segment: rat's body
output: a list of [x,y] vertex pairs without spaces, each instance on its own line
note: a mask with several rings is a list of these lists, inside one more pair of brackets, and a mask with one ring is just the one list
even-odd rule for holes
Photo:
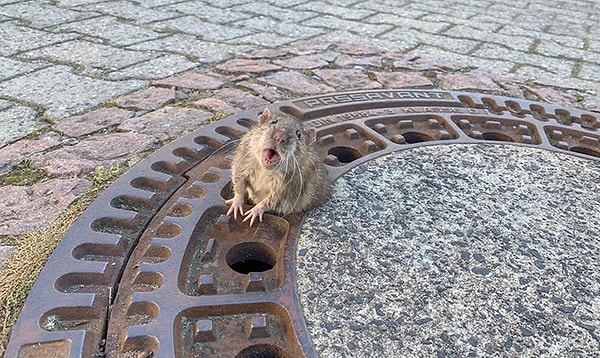
[[[257,217],[261,222],[264,211],[270,211],[283,215],[304,212],[323,203],[329,198],[330,184],[320,160],[311,143],[315,141],[316,132],[314,128],[305,129],[298,120],[285,117],[275,117],[266,109],[259,117],[259,123],[243,136],[235,154],[232,167],[232,178],[234,197],[226,202],[231,205],[228,213],[237,218],[238,212],[246,217],[243,221],[250,220],[250,226]],[[244,214],[243,207],[246,199],[255,206]]]

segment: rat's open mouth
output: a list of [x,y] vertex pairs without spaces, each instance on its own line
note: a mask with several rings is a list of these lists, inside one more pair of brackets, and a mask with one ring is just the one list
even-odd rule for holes
[[281,158],[278,152],[273,149],[267,149],[263,150],[263,163],[266,168],[269,168],[273,167],[278,164]]

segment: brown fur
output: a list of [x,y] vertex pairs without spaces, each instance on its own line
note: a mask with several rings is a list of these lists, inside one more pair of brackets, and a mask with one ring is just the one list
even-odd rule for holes
[[[234,157],[232,168],[232,180],[234,192],[234,198],[226,202],[232,205],[228,212],[236,217],[238,211],[246,216],[245,221],[250,219],[252,224],[256,218],[262,219],[262,213],[268,210],[282,215],[304,212],[322,204],[329,198],[331,185],[316,151],[311,144],[315,141],[316,132],[314,128],[305,129],[298,120],[287,117],[274,117],[267,108],[259,117],[259,123],[243,136]],[[274,149],[280,159],[275,165],[270,162],[271,157],[264,154],[267,149]],[[254,208],[244,214],[242,206],[246,198],[249,203],[255,204]]]

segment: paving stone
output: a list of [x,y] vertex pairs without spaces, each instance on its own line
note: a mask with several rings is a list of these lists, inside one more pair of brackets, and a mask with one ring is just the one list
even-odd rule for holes
[[336,46],[336,50],[342,53],[349,55],[362,56],[375,55],[380,54],[383,50],[367,45],[362,45],[346,43],[341,43]]
[[483,73],[475,73],[471,74],[448,74],[438,75],[437,77],[440,82],[440,87],[445,89],[462,90],[491,91],[500,91],[501,89],[494,81],[491,77]]
[[248,89],[255,92],[268,101],[272,102],[278,101],[289,98],[285,94],[278,90],[277,86],[270,86],[254,81],[242,81],[237,83],[238,86]]
[[146,61],[117,71],[111,72],[108,76],[109,79],[115,80],[136,79],[149,80],[171,76],[178,73],[196,68],[197,64],[182,56],[169,54]]
[[128,47],[129,49],[145,51],[160,51],[174,53],[184,55],[197,61],[203,63],[216,63],[239,55],[255,47],[251,45],[229,44],[211,42],[198,39],[195,35],[175,34],[167,37],[134,45]]
[[327,66],[329,63],[321,58],[320,56],[314,55],[308,55],[304,56],[300,56],[294,57],[287,59],[275,60],[272,62],[280,66],[292,69],[313,69]]
[[85,10],[98,12],[120,18],[136,24],[144,24],[157,21],[179,17],[182,14],[175,11],[171,11],[168,7],[162,7],[158,9],[153,9],[146,6],[142,3],[135,4],[129,1],[99,2],[90,0],[85,0],[89,5],[78,8]]
[[0,132],[0,148],[6,145],[41,129],[48,127],[49,126],[45,123],[37,121],[38,113],[34,108],[16,105],[0,111],[0,122],[2,125],[2,129]]
[[527,87],[528,91],[534,94],[538,97],[540,101],[568,107],[574,107],[577,102],[577,97],[564,92],[558,91],[552,88],[537,88]]
[[161,86],[171,86],[184,89],[194,89],[203,90],[216,89],[222,86],[228,81],[228,77],[213,73],[208,74],[196,72],[187,72],[182,74],[152,82],[154,85]]
[[341,67],[358,66],[381,67],[383,63],[382,56],[377,56],[361,57],[351,56],[344,54],[342,54],[335,59],[335,65]]
[[31,159],[35,155],[43,152],[53,147],[60,145],[60,142],[56,140],[48,138],[42,138],[44,139],[26,140],[21,140],[5,147],[0,148],[0,175],[8,174],[11,171],[12,167],[27,159]]
[[156,55],[121,49],[87,41],[77,40],[67,42],[27,52],[23,54],[24,57],[32,59],[45,59],[58,62],[71,64],[84,67],[84,72],[92,74],[101,75],[144,61],[154,58]]
[[72,178],[74,179],[52,179],[29,187],[23,186],[10,186],[0,187],[0,215],[3,219],[0,223],[0,235],[20,235],[43,229],[56,219],[71,203],[84,194],[91,184],[87,179]]
[[115,102],[118,106],[128,108],[135,108],[141,110],[154,110],[159,108],[168,103],[172,102],[177,99],[177,94],[174,88],[163,88],[151,87],[123,97],[118,98]]
[[3,5],[0,9],[0,13],[8,16],[17,18],[22,21],[26,21],[30,26],[38,28],[44,28],[82,19],[97,16],[97,14],[92,12],[74,11],[67,9],[54,6],[50,4],[39,3],[35,1],[29,1],[27,2],[21,2],[7,5]]
[[180,18],[156,22],[151,24],[153,29],[166,32],[176,31],[184,34],[195,35],[204,40],[220,42],[238,37],[252,34],[251,31],[238,28],[229,27],[222,25],[206,22],[194,16],[186,16]]
[[281,71],[258,79],[260,81],[269,85],[279,87],[298,95],[318,94],[335,91],[335,89],[303,74],[295,71]]
[[226,62],[222,64],[216,66],[217,69],[223,71],[231,73],[239,72],[250,73],[260,73],[277,70],[281,69],[281,66],[269,63],[263,60],[245,59],[234,59]]
[[369,89],[380,88],[383,86],[379,83],[371,80],[365,72],[355,69],[318,69],[313,71],[318,76],[327,84],[337,89],[343,90],[360,89]]
[[362,36],[359,34],[344,30],[334,30],[322,35],[318,36],[314,39],[321,41],[331,43],[345,43],[355,45],[361,47],[375,47],[383,49],[387,51],[393,51],[398,52],[409,51],[419,45],[414,33],[407,32],[402,39],[383,39],[380,37],[370,37]]
[[425,21],[407,16],[406,14],[399,16],[395,14],[385,13],[380,13],[366,19],[366,22],[377,24],[388,24],[394,26],[401,24],[402,27],[407,28],[415,29],[429,33],[437,33],[441,32],[450,26],[451,22],[437,21]]
[[379,38],[393,40],[409,36],[411,40],[421,44],[425,44],[431,46],[435,46],[454,52],[464,54],[468,54],[481,45],[481,41],[476,39],[468,39],[450,38],[446,35],[431,34],[402,27],[403,28],[398,28],[387,33]]
[[[491,43],[501,45],[517,51],[527,52],[534,43],[535,39],[531,37],[521,36],[527,32],[523,31],[518,36],[517,34],[511,35],[505,35],[501,33],[486,33],[485,40],[486,43]],[[480,30],[467,26],[458,25],[445,32],[445,34],[453,37],[471,39],[480,42],[482,39]]]
[[[240,5],[233,8],[236,12],[249,14],[248,13],[261,15],[278,20],[283,23],[291,23],[289,22],[299,23],[303,20],[314,17],[318,15],[316,12],[308,11],[301,11],[284,8],[280,6],[276,6],[263,2],[253,2],[241,5]],[[288,1],[284,3],[279,2],[278,5],[290,5]]]
[[63,66],[54,66],[24,76],[0,83],[0,92],[6,96],[34,103],[47,108],[44,115],[57,119],[63,118],[83,112],[120,95],[128,93],[145,86],[145,82],[139,81],[129,81],[111,82],[95,79],[73,74],[70,68]]
[[369,10],[353,9],[345,7],[337,6],[331,4],[326,2],[320,1],[309,1],[309,2],[296,6],[292,9],[296,10],[313,11],[322,14],[326,14],[335,16],[343,19],[352,20],[360,20],[365,18],[374,14],[376,12]]
[[4,57],[0,57],[0,82],[20,75],[29,73],[41,68],[49,66],[49,64],[40,61],[34,62],[27,62],[15,60],[8,58]]
[[[235,38],[230,40],[225,40],[222,42],[231,44],[242,45],[247,44],[256,46],[265,47],[273,47],[273,48],[285,45],[290,43],[294,41],[295,39],[291,37],[284,36],[273,32],[261,32],[252,34]],[[309,38],[309,35],[305,36]]]
[[[165,34],[161,34],[145,28],[116,21],[114,17],[109,16],[100,17],[73,22],[52,28],[52,32],[75,32],[83,35],[87,35],[98,38],[103,39],[105,44],[111,44],[117,46],[125,46],[166,36]],[[116,7],[115,5],[110,5]]]
[[54,34],[51,36],[46,32],[22,26],[18,26],[16,22],[0,22],[0,33],[5,34],[10,34],[10,36],[0,36],[0,55],[6,56],[10,56],[20,52],[54,44],[76,38],[81,36],[74,34]]
[[427,78],[417,73],[389,72],[373,72],[377,80],[386,88],[397,88],[420,87],[432,87],[433,83]]
[[[263,106],[268,104],[269,102],[262,98],[253,95],[247,92],[237,89],[229,88],[225,88],[215,92],[210,95],[211,99],[215,99],[223,101],[228,104],[236,108],[243,109],[249,109]],[[194,105],[199,105],[199,103],[195,101]]]
[[134,112],[119,108],[111,107],[107,108],[101,108],[94,110],[82,115],[70,117],[62,120],[52,127],[55,130],[72,137],[78,137],[86,135],[121,124],[121,123],[135,114]]
[[[181,14],[193,14],[204,21],[220,24],[231,23],[237,23],[241,20],[246,19],[253,16],[244,11],[238,11],[238,8],[234,7],[221,8],[214,6],[207,5],[205,2],[188,1],[186,2],[180,2],[172,5],[161,7],[160,10],[176,11]],[[253,4],[253,7],[258,7],[258,4]]]
[[228,114],[228,115],[236,113],[240,110],[239,109],[231,105],[225,101],[220,99],[212,98],[204,98],[193,102],[194,106],[207,109],[211,111],[223,114]]
[[156,142],[155,137],[148,135],[136,133],[116,133],[112,134],[93,136],[82,141],[73,146],[66,146],[58,150],[52,151],[34,159],[31,163],[32,167],[45,170],[48,175],[78,175],[91,172],[98,166],[102,166],[108,168],[114,165],[125,163],[133,156],[152,147]]
[[302,40],[292,43],[285,47],[285,50],[292,54],[301,55],[308,55],[312,54],[321,53],[328,49],[332,47],[331,42],[321,41],[317,39],[312,39],[310,40]]
[[315,27],[322,27],[332,29],[348,31],[370,37],[375,37],[380,34],[393,28],[391,25],[381,24],[373,24],[355,21],[344,20],[333,16],[320,16],[304,21],[302,24],[306,26]]
[[513,72],[518,65],[509,59],[503,58],[481,58],[464,55],[451,52],[432,46],[423,46],[423,45],[409,52],[410,55],[427,59],[443,67],[449,66],[453,68],[463,68],[467,70],[474,68],[485,69],[490,72],[497,73],[506,73]]
[[181,136],[197,128],[207,120],[213,117],[211,113],[198,109],[193,108],[171,107],[168,106],[144,115],[127,119],[118,127],[121,130],[144,134],[149,137],[153,137],[160,141],[170,140]]
[[[289,21],[280,21],[273,19],[262,17],[256,17],[236,22],[237,25],[252,29],[258,31],[272,34],[274,33],[286,38],[292,39],[288,42],[293,42],[294,40],[309,38],[324,33],[325,30],[310,26],[304,26],[298,23],[291,27]],[[238,39],[234,39],[233,41],[238,41]]]

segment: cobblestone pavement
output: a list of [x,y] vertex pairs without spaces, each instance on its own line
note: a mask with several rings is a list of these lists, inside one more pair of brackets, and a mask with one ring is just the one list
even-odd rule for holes
[[[0,0],[0,218],[0,240],[9,235],[21,235],[45,228],[90,187],[95,168],[129,163],[208,121],[271,102],[311,94],[356,89],[417,87],[475,91],[526,98],[600,112],[600,31],[596,25],[600,15],[600,1],[575,0],[568,1],[518,0],[411,1],[301,0],[279,1],[221,0],[193,1],[150,0],[142,1],[109,1],[87,0],[30,1]],[[15,247],[0,245],[0,261],[11,255]]]

